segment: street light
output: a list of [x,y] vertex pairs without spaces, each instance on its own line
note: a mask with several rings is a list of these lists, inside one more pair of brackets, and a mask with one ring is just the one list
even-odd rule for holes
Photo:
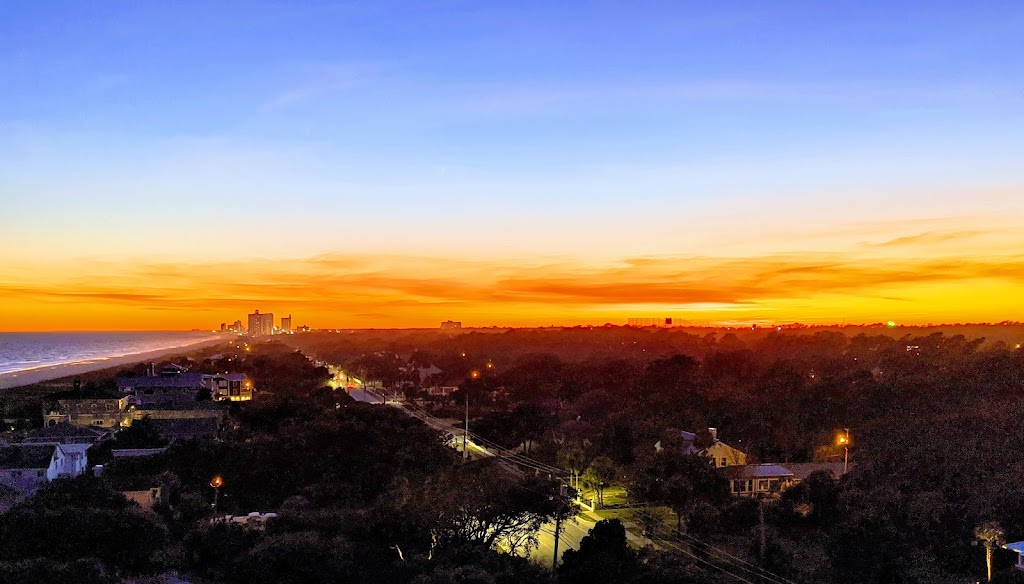
[[845,434],[838,435],[838,444],[844,447],[844,476],[848,470],[849,444],[850,446],[850,433],[848,428],[844,428]]
[[223,484],[223,478],[219,475],[215,475],[210,482],[210,486],[214,489],[215,493],[214,495],[212,507],[214,514],[216,514],[218,497],[219,493],[219,489]]

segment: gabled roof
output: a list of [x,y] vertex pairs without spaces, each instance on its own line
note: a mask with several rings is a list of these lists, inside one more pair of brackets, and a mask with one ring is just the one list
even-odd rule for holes
[[757,464],[755,465],[740,465],[724,467],[721,470],[727,478],[732,479],[775,478],[792,478],[795,474],[785,467],[775,464]]
[[0,469],[45,469],[49,467],[55,451],[59,446],[52,444],[14,444],[0,447]]
[[73,425],[65,420],[54,425],[50,425],[31,432],[22,442],[27,443],[50,443],[55,442],[63,444],[86,443],[94,443],[103,439],[110,435],[111,431]]

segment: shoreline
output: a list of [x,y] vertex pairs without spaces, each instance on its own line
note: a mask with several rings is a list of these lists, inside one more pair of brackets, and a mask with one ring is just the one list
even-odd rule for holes
[[0,390],[6,390],[54,380],[138,363],[146,361],[158,359],[165,356],[193,350],[226,342],[223,338],[204,340],[189,344],[143,352],[111,357],[68,363],[49,365],[36,368],[0,374]]

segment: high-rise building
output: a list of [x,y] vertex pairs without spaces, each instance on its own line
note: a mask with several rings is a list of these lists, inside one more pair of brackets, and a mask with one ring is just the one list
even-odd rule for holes
[[256,309],[253,314],[248,314],[248,331],[250,336],[272,335],[274,328],[274,318],[272,313],[266,313],[262,314]]
[[220,331],[222,332],[226,332],[227,328],[227,327],[226,323],[222,322],[220,325]]
[[292,317],[290,314],[286,317],[282,317],[281,322],[281,331],[286,334],[290,334],[292,329]]

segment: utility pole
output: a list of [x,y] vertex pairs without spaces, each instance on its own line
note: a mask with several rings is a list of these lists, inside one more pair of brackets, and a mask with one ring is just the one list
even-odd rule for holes
[[758,499],[759,515],[759,555],[760,563],[763,565],[765,561],[766,535],[765,522],[765,511],[764,513],[765,502],[763,496]]
[[468,386],[466,390],[465,401],[465,425],[464,429],[463,452],[463,461],[466,462],[469,458],[467,445],[468,447],[469,417],[468,394]]
[[566,495],[566,485],[561,483],[559,491],[559,498],[556,510],[556,521],[554,537],[554,549],[552,571],[556,570],[558,562],[558,553],[562,516],[564,507],[564,503]]

